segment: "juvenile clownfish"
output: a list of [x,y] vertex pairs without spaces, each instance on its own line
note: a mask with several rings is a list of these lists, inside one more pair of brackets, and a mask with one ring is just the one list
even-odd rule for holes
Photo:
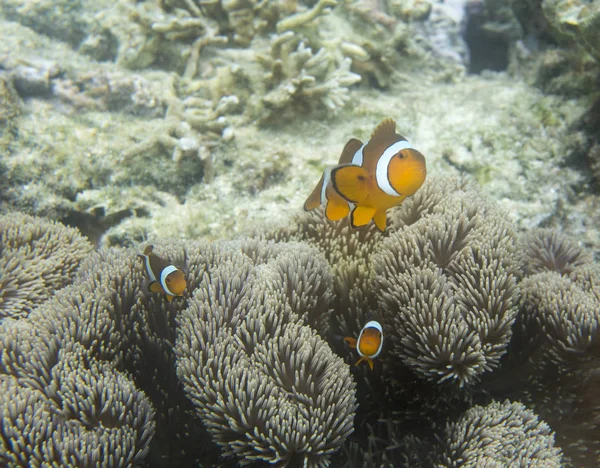
[[395,132],[396,125],[393,119],[389,118],[384,120],[377,126],[368,142],[364,144],[356,139],[349,140],[342,152],[337,166],[325,169],[321,179],[304,204],[304,209],[308,212],[322,204],[326,205],[325,214],[328,219],[334,221],[340,220],[350,214],[352,227],[364,226],[373,220],[380,231],[384,231],[386,227],[386,210],[399,204],[406,198],[413,195],[421,187],[426,177],[426,165],[424,156],[409,144],[405,138]]
[[355,365],[361,364],[359,362],[366,361],[369,365],[372,371],[373,369],[373,359],[377,357],[380,353],[383,345],[383,332],[381,324],[376,321],[369,321],[362,329],[357,339],[350,337],[345,337],[344,340],[348,343],[351,348],[356,349],[360,357],[360,358]]
[[145,248],[143,255],[139,255],[144,261],[147,273],[151,281],[148,288],[152,292],[165,294],[168,301],[171,302],[175,296],[182,296],[187,284],[183,271],[153,253],[153,246],[150,245]]

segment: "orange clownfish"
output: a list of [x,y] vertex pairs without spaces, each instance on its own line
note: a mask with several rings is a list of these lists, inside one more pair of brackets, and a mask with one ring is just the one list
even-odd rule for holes
[[413,195],[421,187],[426,177],[426,165],[424,156],[409,144],[405,138],[395,132],[396,125],[393,119],[389,118],[384,120],[377,126],[368,142],[364,144],[356,139],[349,140],[342,152],[338,165],[325,170],[319,182],[304,204],[304,209],[308,212],[322,204],[326,205],[325,213],[328,220],[337,221],[351,214],[351,223],[353,227],[363,226],[373,220],[379,230],[384,231],[386,226],[386,210],[399,204],[406,198]]
[[350,337],[345,337],[344,340],[348,343],[351,348],[356,349],[360,357],[360,358],[355,365],[358,365],[361,361],[366,361],[369,365],[372,371],[373,369],[373,359],[377,357],[380,353],[383,345],[383,332],[381,324],[376,321],[369,321],[362,329],[357,339]]
[[143,255],[139,255],[144,261],[147,273],[151,281],[148,288],[152,292],[165,294],[168,301],[172,301],[175,296],[182,296],[187,284],[183,271],[153,253],[153,246],[150,245],[145,248]]

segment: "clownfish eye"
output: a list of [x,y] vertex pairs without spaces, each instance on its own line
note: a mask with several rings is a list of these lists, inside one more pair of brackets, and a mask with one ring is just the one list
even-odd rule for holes
[[167,277],[166,280],[167,283],[170,283],[171,282],[171,278]]
[[398,158],[403,159],[406,157],[403,152],[400,152],[395,155],[398,157]]

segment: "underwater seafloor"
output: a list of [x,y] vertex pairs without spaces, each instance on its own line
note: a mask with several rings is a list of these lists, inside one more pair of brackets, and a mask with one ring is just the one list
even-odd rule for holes
[[[0,3],[0,451],[1,466],[120,466],[165,467],[211,466],[454,467],[595,467],[600,459],[600,0],[569,0],[139,0],[5,0]],[[305,214],[302,206],[326,167],[336,163],[346,142],[354,137],[366,142],[383,119],[394,118],[397,128],[426,158],[428,179],[415,195],[387,212],[386,231],[326,220],[322,208]],[[168,302],[164,294],[148,292],[149,279],[139,256],[147,245],[184,271],[188,285],[183,296]],[[371,370],[342,339],[357,336],[370,319],[382,323],[384,345]]]

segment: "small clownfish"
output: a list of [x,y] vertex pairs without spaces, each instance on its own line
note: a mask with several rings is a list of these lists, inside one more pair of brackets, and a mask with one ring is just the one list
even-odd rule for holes
[[380,353],[383,345],[383,332],[381,324],[376,321],[369,321],[362,329],[357,339],[350,337],[345,337],[344,340],[348,343],[351,348],[356,349],[360,357],[356,364],[357,366],[360,362],[365,361],[369,364],[371,370],[373,370],[373,359],[377,357]]
[[144,260],[147,273],[151,281],[148,288],[152,292],[165,294],[168,301],[171,302],[175,296],[182,296],[187,284],[183,271],[153,253],[153,246],[150,245],[145,248],[143,255],[138,256]]
[[386,227],[386,210],[400,204],[404,199],[415,194],[426,179],[426,165],[424,156],[409,144],[405,138],[395,132],[396,124],[393,119],[389,118],[384,120],[377,126],[368,142],[364,144],[358,139],[350,139],[342,151],[338,165],[325,170],[319,182],[304,204],[304,209],[308,212],[322,204],[326,205],[325,214],[330,221],[340,220],[350,214],[352,227],[364,226],[373,220],[380,231],[384,231]]

